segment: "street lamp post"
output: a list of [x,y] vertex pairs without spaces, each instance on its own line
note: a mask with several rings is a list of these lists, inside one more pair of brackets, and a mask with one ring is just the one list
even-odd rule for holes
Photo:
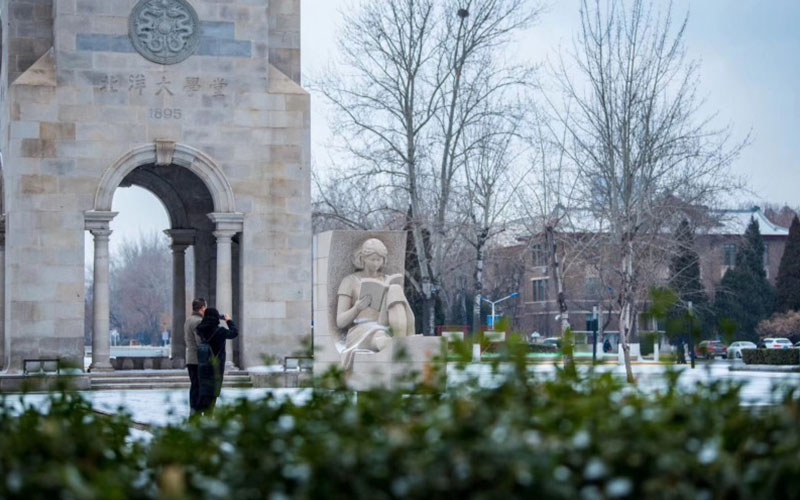
[[485,298],[481,297],[481,301],[482,300],[491,304],[492,330],[495,330],[496,321],[495,308],[496,304],[497,304],[511,298],[519,296],[519,292],[515,292],[511,294],[495,301],[491,301]]
[[598,317],[598,310],[597,306],[593,306],[592,315],[592,321],[593,343],[593,364],[596,364],[597,344],[598,322],[599,318]]
[[692,301],[688,301],[688,306],[689,340],[689,352],[691,363],[691,368],[694,369],[695,367],[695,359],[693,327],[694,327],[693,316],[693,305]]

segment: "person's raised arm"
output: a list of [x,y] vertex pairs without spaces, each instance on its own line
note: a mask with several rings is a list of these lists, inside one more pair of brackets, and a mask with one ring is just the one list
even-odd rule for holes
[[234,338],[238,336],[238,329],[232,319],[229,315],[225,314],[224,319],[227,325],[227,330],[225,333],[225,338],[230,339]]

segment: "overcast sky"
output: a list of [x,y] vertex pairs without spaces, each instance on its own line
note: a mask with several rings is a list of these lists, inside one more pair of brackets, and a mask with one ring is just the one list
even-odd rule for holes
[[[746,195],[739,202],[754,200],[800,206],[800,36],[800,0],[675,0],[675,12],[690,12],[687,40],[689,55],[701,61],[701,92],[708,96],[707,112],[717,111],[722,122],[732,124],[737,137],[743,137],[752,130],[752,142],[734,167],[734,171],[746,179],[754,195]],[[352,2],[348,0],[302,0],[302,43],[303,79],[312,77],[329,64],[335,52],[336,33],[342,22],[341,10]],[[549,1],[548,10],[534,27],[519,38],[517,52],[535,63],[545,61],[570,42],[578,22],[578,0]],[[168,222],[163,208],[154,197],[136,188],[117,190],[115,209],[121,213],[113,223],[112,251],[123,238],[136,238],[137,233],[166,229]],[[326,165],[325,145],[329,138],[326,109],[320,97],[312,94],[312,160],[315,165]]]
[[[675,14],[689,13],[687,48],[690,56],[701,61],[701,94],[708,96],[707,112],[717,112],[724,124],[732,123],[736,136],[745,137],[752,130],[752,142],[733,169],[742,175],[755,193],[751,198],[800,207],[800,50],[800,0],[674,0]],[[334,56],[336,33],[342,21],[341,8],[354,3],[349,0],[302,0],[302,50],[304,78],[312,77]],[[534,63],[543,62],[570,44],[579,21],[578,0],[549,0],[547,9],[538,22],[519,39],[519,53],[524,54]],[[326,109],[320,97],[312,94],[312,154],[317,165],[325,164],[324,145],[328,138]]]

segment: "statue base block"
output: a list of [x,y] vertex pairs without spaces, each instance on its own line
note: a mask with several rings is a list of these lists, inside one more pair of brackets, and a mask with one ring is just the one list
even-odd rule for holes
[[440,352],[442,338],[418,335],[405,337],[395,337],[387,348],[377,353],[365,352],[359,352],[355,354],[352,371],[347,375],[347,386],[355,390],[366,390],[380,388],[389,388],[408,387],[425,381],[431,375],[433,357]]

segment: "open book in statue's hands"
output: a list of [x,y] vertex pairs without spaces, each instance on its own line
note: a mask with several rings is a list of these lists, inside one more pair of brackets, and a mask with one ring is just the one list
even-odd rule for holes
[[403,274],[386,275],[384,279],[368,278],[361,278],[359,298],[368,297],[370,298],[368,306],[372,309],[379,311],[384,300],[386,292],[388,291],[389,286],[395,284],[403,286]]

